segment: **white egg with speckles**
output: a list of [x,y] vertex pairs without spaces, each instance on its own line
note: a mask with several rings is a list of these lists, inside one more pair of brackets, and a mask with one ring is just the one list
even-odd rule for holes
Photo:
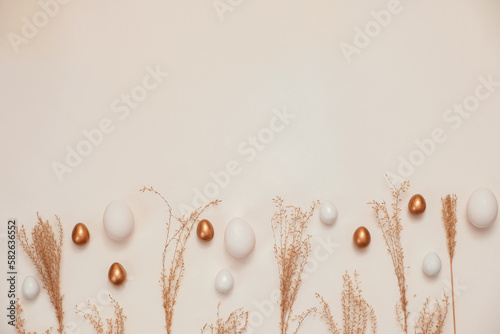
[[234,285],[234,279],[231,273],[227,269],[224,269],[220,270],[215,279],[215,287],[218,292],[225,294],[232,290],[232,289]]
[[329,225],[333,224],[336,220],[338,216],[338,211],[335,205],[330,201],[324,201],[321,206],[320,211],[320,220],[324,223],[328,225]]
[[472,193],[468,201],[467,206],[467,212],[468,220],[475,226],[479,228],[486,228],[492,225],[496,219],[498,214],[498,202],[494,194],[489,189],[485,188],[479,188]]
[[424,273],[428,276],[433,277],[435,276],[441,271],[442,263],[440,258],[439,255],[434,252],[429,252],[425,257],[423,261],[423,264],[422,268]]
[[134,227],[134,217],[128,205],[120,201],[112,201],[106,208],[104,212],[103,220],[104,228],[108,237],[116,241],[122,241],[128,238],[132,234]]
[[22,289],[23,296],[28,299],[31,300],[35,299],[38,296],[40,289],[39,285],[36,279],[32,276],[27,276],[24,280],[23,282]]

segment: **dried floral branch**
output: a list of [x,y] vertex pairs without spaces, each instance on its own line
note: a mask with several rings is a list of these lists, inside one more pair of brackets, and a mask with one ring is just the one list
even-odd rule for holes
[[443,329],[446,317],[448,312],[449,302],[448,296],[445,293],[441,302],[436,299],[433,304],[430,302],[430,298],[427,298],[420,313],[419,318],[415,325],[415,334],[439,334],[443,333]]
[[354,273],[354,279],[346,272],[343,276],[343,287],[341,300],[342,304],[343,322],[342,330],[335,321],[330,307],[323,297],[316,293],[316,297],[319,301],[321,306],[321,310],[313,309],[314,313],[322,318],[327,323],[329,332],[333,334],[349,334],[353,333],[360,334],[377,334],[377,319],[374,311],[371,305],[363,298],[361,289],[359,286],[359,281],[357,272]]
[[400,204],[402,200],[401,195],[408,190],[410,185],[409,181],[405,181],[397,188],[388,180],[391,186],[393,200],[392,205],[392,215],[388,210],[386,203],[382,202],[373,201],[369,203],[374,210],[377,222],[381,229],[387,248],[392,260],[395,274],[397,278],[400,296],[396,308],[397,319],[403,332],[408,334],[408,321],[409,313],[408,308],[407,289],[404,260],[404,254],[401,242],[401,232],[403,228],[400,216],[401,209]]
[[[274,251],[277,262],[280,281],[280,301],[279,303],[281,311],[280,318],[280,324],[281,334],[288,334],[291,321],[294,317],[293,306],[297,298],[299,289],[302,282],[301,277],[308,260],[309,254],[311,250],[310,235],[306,235],[307,224],[319,202],[317,201],[313,202],[309,211],[305,212],[298,207],[290,206],[285,207],[282,198],[278,197],[273,200],[278,210],[272,218],[272,225],[274,240]],[[298,323],[294,333],[297,332],[305,318],[311,312],[307,312],[298,317]],[[292,212],[288,217],[288,210]]]
[[50,299],[51,304],[53,305],[58,323],[58,333],[63,334],[64,330],[63,319],[64,315],[63,308],[63,296],[60,289],[60,275],[63,239],[63,229],[60,219],[56,216],[57,223],[59,230],[59,238],[56,237],[51,224],[48,220],[44,222],[41,217],[37,213],[38,221],[31,234],[32,238],[30,241],[23,225],[18,232],[18,237],[20,244],[31,260],[41,278],[42,284]]
[[[21,334],[37,334],[37,332],[28,332],[24,327],[24,323],[25,321],[23,315],[24,310],[23,309],[20,302],[20,301],[19,297],[16,301],[16,314],[15,325],[16,333]],[[45,334],[50,334],[52,329],[52,328],[49,329],[43,332]]]
[[116,300],[110,295],[109,296],[114,308],[114,314],[113,318],[107,318],[104,322],[99,311],[96,305],[89,300],[87,304],[91,311],[85,312],[76,308],[76,313],[82,315],[85,320],[87,320],[98,334],[125,334],[125,323],[126,317],[124,314],[123,309]]
[[249,314],[241,308],[235,310],[225,319],[220,316],[220,302],[217,308],[217,321],[213,324],[206,324],[201,330],[202,334],[206,332],[212,334],[238,334],[243,333],[247,329],[248,323],[248,318]]
[[[167,225],[166,242],[163,253],[161,280],[163,305],[165,312],[165,327],[168,334],[172,333],[173,318],[174,314],[174,309],[181,282],[185,269],[184,254],[187,242],[192,232],[194,227],[199,221],[199,217],[208,207],[219,204],[221,200],[216,200],[209,203],[204,206],[199,208],[187,215],[179,217],[174,214],[172,208],[166,199],[157,191],[152,187],[143,187],[140,191],[144,192],[147,191],[152,192],[159,196],[167,206],[169,216],[166,225]],[[167,262],[167,251],[170,245],[174,247],[169,269]],[[177,221],[178,225],[172,236],[170,235],[173,220]]]
[[[392,210],[392,214],[389,213],[385,202],[378,202],[374,201],[369,203],[375,211],[377,222],[381,228],[382,232],[388,251],[391,256],[399,287],[400,297],[396,307],[396,316],[402,330],[407,334],[409,330],[408,325],[408,319],[409,315],[408,308],[408,300],[406,295],[408,288],[406,281],[406,275],[404,263],[404,254],[401,242],[401,232],[403,228],[400,216],[401,211],[400,206],[402,193],[408,190],[410,183],[405,180],[398,189],[390,182],[388,177],[386,176],[391,188],[393,197]],[[447,315],[448,303],[446,295],[442,304],[437,304],[435,311],[429,312],[429,298],[423,308],[420,319],[415,325],[415,332],[421,334],[438,334],[442,333],[442,326]]]
[[458,220],[457,217],[457,195],[448,195],[442,199],[442,217],[444,224],[450,261],[451,286],[452,292],[452,303],[453,317],[454,333],[456,334],[455,302],[454,288],[453,265],[453,261],[455,253],[456,241],[456,228]]

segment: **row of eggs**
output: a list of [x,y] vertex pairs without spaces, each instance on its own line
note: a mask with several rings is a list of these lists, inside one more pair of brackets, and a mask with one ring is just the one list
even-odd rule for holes
[[[471,194],[467,204],[467,216],[469,221],[478,228],[486,228],[492,225],[498,214],[498,203],[496,197],[489,189],[479,188]],[[224,241],[226,251],[235,258],[241,259],[247,257],[253,250],[255,246],[255,235],[251,226],[241,218],[233,218],[226,226]],[[134,218],[131,210],[126,204],[120,201],[113,201],[105,209],[103,220],[104,228],[108,237],[116,241],[122,241],[126,239],[132,234],[134,227]],[[215,276],[215,289],[222,293],[228,293],[234,285],[234,279],[231,273],[227,269],[223,269]],[[441,269],[441,260],[438,254],[431,252],[424,257],[422,268],[424,273],[429,276],[436,276]],[[320,209],[320,220],[327,225],[331,225],[337,220],[338,211],[335,205],[329,201],[324,201]],[[117,286],[122,285],[126,280],[127,274],[125,269],[120,263],[112,263],[108,273],[108,277],[111,283]],[[76,245],[86,245],[90,239],[90,234],[85,224],[79,223],[73,228],[72,239]],[[197,228],[197,235],[199,239],[207,242],[213,239],[215,232],[213,226],[207,219],[199,221]],[[417,216],[423,214],[426,209],[426,202],[423,196],[417,194],[412,197],[408,204],[408,209],[411,214]],[[365,248],[370,244],[371,238],[370,233],[365,227],[361,226],[354,232],[353,241],[358,248]],[[29,276],[24,280],[22,290],[24,296],[29,299],[35,298],[39,291],[39,285],[34,277]]]

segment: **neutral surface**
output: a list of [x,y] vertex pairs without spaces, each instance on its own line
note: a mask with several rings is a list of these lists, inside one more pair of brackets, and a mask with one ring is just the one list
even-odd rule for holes
[[[104,298],[108,289],[126,310],[128,333],[164,333],[159,278],[167,212],[158,197],[138,192],[143,185],[157,187],[176,209],[193,203],[194,192],[202,190],[232,160],[239,162],[239,171],[218,194],[223,203],[203,216],[213,222],[217,235],[207,246],[191,238],[186,255],[186,270],[175,313],[174,333],[198,333],[205,322],[214,321],[219,300],[225,315],[238,306],[250,310],[254,333],[278,333],[279,308],[269,300],[278,284],[270,220],[274,210],[272,198],[280,194],[288,203],[307,207],[313,199],[334,201],[339,209],[339,218],[333,226],[322,225],[317,214],[311,220],[310,232],[314,237],[310,264],[295,309],[298,313],[315,304],[314,293],[319,292],[330,302],[339,321],[341,277],[345,269],[359,271],[366,300],[372,303],[378,316],[379,334],[399,333],[393,309],[398,296],[395,276],[379,230],[367,202],[391,198],[383,173],[397,173],[401,158],[418,157],[416,141],[428,138],[439,127],[446,138],[411,174],[412,187],[404,202],[414,193],[424,194],[429,208],[418,220],[403,212],[405,250],[412,322],[426,296],[439,296],[443,289],[449,290],[449,266],[440,214],[440,196],[455,192],[459,199],[458,244],[455,265],[457,284],[457,324],[459,333],[500,334],[500,260],[500,220],[487,230],[476,230],[466,220],[465,209],[468,196],[479,186],[487,186],[500,197],[499,156],[500,86],[454,129],[458,123],[443,120],[446,110],[474,93],[480,76],[500,81],[500,1],[401,1],[402,10],[349,64],[338,46],[343,42],[352,44],[356,29],[372,21],[371,11],[387,8],[387,1],[242,1],[220,19],[211,1],[71,1],[15,54],[7,36],[11,31],[20,35],[24,17],[31,18],[40,8],[37,1],[0,1],[0,205],[1,233],[5,233],[6,219],[13,217],[30,228],[35,224],[37,211],[47,220],[60,215],[66,232],[63,258],[62,287],[69,333],[93,333],[90,327],[74,312],[74,306],[95,298],[105,314],[111,310]],[[231,259],[222,246],[225,224],[234,216],[244,217],[256,231],[256,251],[245,261]],[[118,245],[105,236],[101,219],[107,204],[116,198],[129,204],[137,222],[130,241]],[[54,161],[64,165],[68,146],[74,149],[86,138],[81,131],[94,129],[107,117],[114,127],[81,163],[59,181],[53,169]],[[127,115],[113,112],[112,103],[141,83],[148,67],[170,73],[168,77]],[[28,329],[40,331],[56,324],[45,293],[33,302],[24,301]],[[436,279],[425,278],[420,265],[428,251],[436,251],[443,259],[443,270]],[[225,297],[214,290],[214,277],[221,268],[229,268],[235,277],[235,289]],[[114,261],[124,264],[130,279],[125,286],[116,290],[107,281],[107,270]],[[90,244],[82,250],[73,245],[69,235],[76,222],[85,222],[92,233]],[[362,224],[372,232],[372,243],[364,253],[354,250],[351,233]],[[269,127],[277,109],[296,116],[269,140]],[[23,277],[37,274],[23,252],[19,251],[19,290]],[[260,133],[269,142],[252,156],[248,137]],[[303,333],[326,333],[326,327],[318,320],[308,320]],[[6,238],[1,234],[2,269],[6,263]],[[6,281],[2,278],[0,297],[3,311],[6,300]],[[2,310],[0,332],[12,334]],[[451,317],[444,332],[452,333]]]

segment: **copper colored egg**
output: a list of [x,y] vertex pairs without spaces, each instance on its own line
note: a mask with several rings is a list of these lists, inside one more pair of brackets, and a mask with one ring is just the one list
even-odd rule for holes
[[361,226],[354,232],[353,239],[355,246],[361,249],[365,248],[369,245],[371,241],[371,237],[370,233],[366,227],[362,226]]
[[426,202],[423,196],[419,194],[415,194],[410,200],[408,206],[409,211],[412,215],[417,216],[418,216],[424,213],[426,209]]
[[76,224],[72,232],[72,239],[75,244],[81,246],[85,245],[89,242],[90,236],[90,234],[88,228],[83,223],[80,223]]
[[213,239],[214,235],[214,229],[212,224],[208,220],[204,219],[198,223],[197,230],[197,235],[199,239],[205,241],[209,241]]
[[127,278],[127,273],[125,269],[121,264],[117,263],[113,263],[110,268],[109,271],[108,276],[109,280],[112,284],[116,286],[120,286],[124,284]]

